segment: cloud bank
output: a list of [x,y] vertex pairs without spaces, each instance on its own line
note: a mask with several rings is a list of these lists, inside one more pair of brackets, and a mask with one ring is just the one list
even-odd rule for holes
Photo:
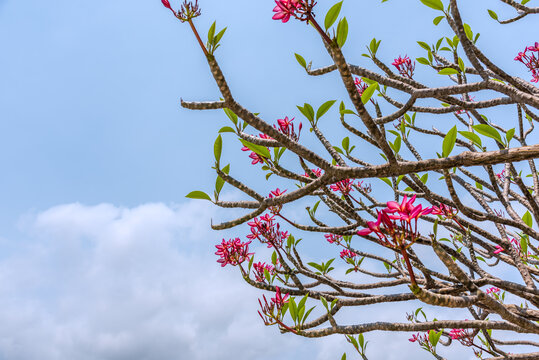
[[[210,231],[208,223],[215,210],[199,201],[179,205],[147,204],[132,208],[119,207],[108,204],[89,206],[78,204],[61,205],[24,218],[21,222],[21,239],[0,239],[0,275],[0,359],[26,360],[35,359],[47,360],[60,359],[95,360],[222,359],[232,356],[235,360],[260,359],[339,359],[345,350],[353,360],[352,349],[341,336],[311,340],[289,335],[281,335],[275,327],[264,327],[256,312],[261,293],[243,282],[234,267],[220,268],[213,253],[215,244],[224,234]],[[407,335],[373,333],[366,336],[371,342],[368,352],[370,359],[403,359],[402,348],[409,349],[414,359],[428,358],[420,350],[406,341]],[[382,320],[395,316],[402,319],[405,310],[396,306],[384,308],[383,312],[359,310],[346,323]]]

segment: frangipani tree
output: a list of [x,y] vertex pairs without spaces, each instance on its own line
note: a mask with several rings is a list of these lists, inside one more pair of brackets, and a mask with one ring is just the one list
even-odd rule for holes
[[[250,230],[246,238],[223,239],[216,249],[220,266],[237,266],[246,283],[273,294],[260,298],[260,315],[266,325],[276,325],[281,331],[311,338],[343,333],[361,356],[366,359],[364,333],[372,331],[411,332],[411,339],[438,359],[442,358],[439,344],[449,346],[457,342],[471,349],[478,358],[538,359],[539,353],[528,349],[539,345],[533,338],[539,334],[539,230],[539,176],[534,159],[539,157],[538,137],[534,130],[539,114],[539,43],[525,44],[514,60],[530,70],[527,80],[509,74],[485,55],[479,47],[479,36],[459,11],[458,0],[419,0],[432,9],[434,26],[445,20],[453,33],[429,43],[418,41],[426,55],[413,60],[401,54],[389,62],[377,56],[381,41],[372,38],[364,55],[373,69],[354,64],[360,59],[347,59],[343,53],[349,29],[346,17],[340,17],[342,1],[332,6],[320,22],[316,16],[319,6],[315,0],[279,0],[274,3],[273,18],[279,22],[298,21],[311,25],[333,62],[327,66],[315,69],[298,53],[296,59],[308,77],[337,73],[348,97],[314,106],[308,103],[296,106],[304,121],[289,116],[269,122],[240,104],[231,90],[215,56],[225,32],[212,25],[204,42],[193,20],[202,14],[198,2],[185,1],[177,11],[164,0],[161,1],[181,22],[189,24],[203,52],[222,97],[211,102],[181,101],[184,108],[194,110],[222,110],[231,123],[221,129],[214,146],[217,179],[213,197],[201,191],[191,192],[188,197],[208,200],[223,208],[244,209],[244,216],[211,226],[217,230],[247,225]],[[447,319],[429,319],[421,307],[407,316],[408,322],[381,322],[352,324],[339,316],[343,308],[418,301],[432,307],[454,309],[455,315]],[[265,173],[269,184],[266,193],[258,192],[221,161],[223,141],[233,136],[254,168]],[[308,232],[312,241],[326,241],[340,248],[340,257],[348,267],[345,274],[336,274],[334,258],[305,263],[300,243],[294,231]],[[503,20],[495,11],[484,9],[501,26],[539,13],[539,8],[529,6],[527,1],[499,0],[508,5],[509,15]],[[313,204],[306,208],[310,223],[302,223],[287,216],[287,204],[309,199]],[[342,127],[348,135],[335,143],[318,125],[322,116]],[[246,198],[226,202],[219,197],[225,183],[241,191]],[[424,84],[415,78],[419,71],[446,78],[443,86]],[[258,241],[274,251],[270,259],[256,259],[252,246]],[[315,137],[325,151],[319,152],[301,143],[305,136]],[[271,185],[275,176],[291,184],[285,191]],[[348,278],[354,272],[370,277],[372,281],[359,283]],[[510,118],[499,110],[508,106],[515,110]],[[374,190],[384,186],[384,193]]]

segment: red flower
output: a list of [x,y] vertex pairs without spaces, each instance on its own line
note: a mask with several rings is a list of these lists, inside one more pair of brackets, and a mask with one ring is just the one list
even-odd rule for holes
[[501,290],[499,288],[495,287],[491,287],[486,290],[486,293],[490,295],[493,294],[498,294]]
[[[314,169],[310,169],[314,174],[314,176],[318,178],[322,176],[322,170],[318,168]],[[307,178],[311,178],[311,175],[306,172],[303,176]]]
[[255,278],[257,282],[264,282],[266,281],[265,274],[265,270],[267,270],[271,276],[272,275],[276,272],[273,266],[262,262],[252,264],[255,271]]
[[353,261],[357,254],[347,249],[345,249],[340,252],[340,257],[344,260],[350,259]]
[[355,78],[355,84],[359,94],[361,96],[366,89],[368,88],[368,84],[367,84],[360,78]]
[[[419,218],[424,215],[429,214],[433,211],[433,208],[427,208],[423,209],[422,205],[413,206],[413,202],[415,201],[416,195],[409,199],[405,196],[400,204],[394,201],[387,202],[387,207],[381,211],[377,211],[378,217],[376,222],[367,222],[368,228],[360,230],[356,233],[360,236],[365,236],[373,232],[377,235],[381,243],[385,246],[395,248],[402,246],[407,239],[411,244],[416,241],[419,236],[417,229],[417,222]],[[386,235],[391,237],[392,243],[390,240]]]
[[279,287],[276,287],[276,293],[275,298],[271,298],[271,301],[279,308],[281,308],[284,304],[285,303],[289,301],[287,299],[289,296],[288,292],[286,295],[282,296],[281,291]]
[[504,250],[500,245],[496,245],[496,250],[492,252],[495,254],[498,254],[502,252],[504,252]]
[[394,62],[392,63],[397,69],[401,75],[401,76],[406,77],[410,79],[412,79],[415,68],[415,61],[413,64],[410,58],[406,55],[403,59],[400,55],[398,58],[394,59]]
[[339,245],[340,245],[341,241],[343,238],[341,235],[332,234],[326,234],[324,235],[327,241],[331,244],[336,243]]
[[240,264],[249,259],[253,253],[248,253],[248,245],[252,242],[250,241],[244,243],[238,238],[234,239],[227,240],[223,239],[221,245],[215,245],[218,250],[215,254],[220,256],[220,259],[216,261],[221,264],[222,268],[228,264],[235,266]]
[[[531,82],[539,82],[539,42],[537,42],[533,45],[525,48],[523,52],[519,52],[517,56],[513,60],[522,62],[529,70],[532,74],[532,78]],[[527,54],[529,50],[530,54]],[[535,53],[537,53],[537,57]]]
[[302,123],[299,124],[297,134],[295,131],[294,125],[292,122],[295,118],[290,119],[287,117],[283,118],[285,119],[277,119],[278,127],[274,125],[274,128],[285,135],[291,139],[295,141],[298,141],[299,139],[302,127]]
[[267,243],[269,248],[273,247],[280,248],[284,240],[288,238],[289,235],[287,231],[280,231],[280,224],[274,222],[274,215],[267,214],[258,218],[256,218],[247,224],[251,227],[251,234],[247,235],[247,238],[252,240],[256,239],[263,243]]
[[[264,163],[264,157],[263,157],[259,155],[254,152],[251,152],[249,156],[252,160],[251,164],[254,165],[258,163]],[[244,146],[243,148],[242,146],[242,151],[251,151],[250,149]]]
[[[283,206],[282,204],[274,206],[269,207],[270,212],[273,214],[279,214]],[[279,188],[276,189],[276,190],[270,192],[269,196],[270,198],[277,197],[282,195],[287,191],[285,190],[281,192]]]
[[296,0],[275,0],[276,5],[273,10],[276,14],[271,18],[274,20],[280,20],[284,23],[288,22],[291,16],[295,16],[296,11],[301,7],[300,1]]
[[348,195],[353,190],[352,186],[354,185],[353,180],[349,179],[344,179],[334,184],[330,185],[331,190],[336,191],[334,192],[339,191],[344,195]]

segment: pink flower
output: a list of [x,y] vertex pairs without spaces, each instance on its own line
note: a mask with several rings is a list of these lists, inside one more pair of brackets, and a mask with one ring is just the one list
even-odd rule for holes
[[360,78],[355,78],[355,84],[359,94],[361,96],[366,89],[368,88],[368,84],[367,84]]
[[539,52],[539,42],[535,42],[535,44],[533,46],[529,46],[527,49],[530,51]]
[[331,234],[326,234],[324,235],[327,241],[331,244],[336,243],[337,243],[339,246],[343,238],[341,235]]
[[473,345],[473,339],[474,341],[473,333],[468,330],[470,329],[452,329],[450,332],[450,336],[452,340],[457,340],[463,345],[468,347]]
[[352,186],[354,185],[353,180],[349,179],[344,179],[334,184],[330,185],[331,190],[336,192],[339,191],[344,195],[348,195],[353,190]]
[[465,336],[465,330],[463,329],[453,329],[450,331],[450,335],[451,339],[456,340],[460,339],[461,337]]
[[453,218],[458,212],[458,210],[444,204],[440,204],[440,206],[439,207],[433,206],[432,209],[431,214],[434,215],[438,215],[443,216],[449,219]]
[[295,118],[290,119],[287,117],[283,118],[285,119],[278,119],[277,122],[278,123],[278,127],[274,126],[277,130],[285,135],[291,139],[295,141],[298,141],[299,139],[302,127],[302,123],[299,124],[297,134],[295,131],[294,125],[292,122]]
[[265,274],[265,270],[267,270],[270,275],[272,275],[276,272],[273,266],[262,262],[257,262],[259,263],[254,263],[253,266],[255,273],[255,278],[257,282],[264,282],[266,281]]
[[[263,157],[259,155],[254,152],[251,152],[249,156],[252,160],[251,164],[254,165],[258,163],[264,163],[264,157]],[[243,148],[242,146],[242,151],[251,151],[250,149],[244,146]]]
[[[376,222],[367,222],[368,228],[361,230],[356,233],[360,236],[365,236],[373,232],[377,235],[381,243],[385,246],[395,248],[402,246],[407,239],[412,244],[419,236],[417,229],[417,222],[420,217],[431,213],[434,208],[427,208],[423,209],[422,205],[413,206],[413,203],[416,198],[415,194],[409,201],[406,195],[400,204],[394,201],[387,202],[387,207],[381,211],[377,211],[378,217]],[[392,242],[390,240],[386,235],[391,236]]]
[[500,245],[496,245],[496,250],[492,252],[495,254],[498,254],[502,252],[504,252],[504,250]]
[[171,10],[172,10],[171,6],[168,0],[161,0],[163,5],[167,8]]
[[[269,196],[270,198],[277,197],[283,195],[286,191],[287,190],[282,191],[278,188],[275,190],[270,192]],[[283,205],[278,205],[269,207],[270,212],[273,214],[279,214],[282,209]]]
[[216,261],[221,264],[221,268],[229,264],[235,266],[240,264],[249,259],[253,253],[248,253],[248,245],[252,242],[250,241],[244,243],[238,238],[227,240],[223,239],[221,245],[216,245],[217,250],[218,250],[215,254],[220,256],[220,259]]
[[498,294],[501,290],[499,288],[495,287],[491,287],[486,290],[486,293],[490,295],[493,294]]
[[280,308],[285,303],[289,301],[287,299],[289,296],[288,292],[286,295],[282,296],[281,291],[279,287],[276,287],[276,293],[275,298],[271,298],[271,300],[276,306]]
[[284,23],[288,22],[291,16],[294,16],[296,12],[300,7],[300,2],[297,0],[275,0],[276,5],[273,10],[276,14],[271,18],[274,20],[280,20]]
[[398,58],[394,59],[394,62],[392,63],[397,69],[401,75],[401,76],[406,77],[410,79],[412,79],[415,68],[415,61],[413,64],[410,58],[406,55],[403,59],[400,55]]
[[251,222],[248,222],[248,224],[251,228],[251,233],[246,237],[252,240],[256,239],[263,243],[267,243],[269,248],[273,247],[280,248],[284,240],[288,238],[289,235],[287,231],[280,231],[280,224],[274,222],[274,215],[265,214],[267,215],[256,218]]
[[[519,52],[517,56],[516,56],[514,60],[523,63],[528,69],[532,73],[532,78],[531,82],[539,82],[539,43],[537,42],[533,45],[525,48],[523,52]],[[527,54],[529,50],[530,54]],[[537,57],[535,53],[537,53]]]
[[[322,176],[322,170],[318,168],[314,169],[310,169],[314,174],[314,176],[318,178]],[[309,174],[306,172],[303,176],[307,178],[311,178],[310,174]]]
[[353,261],[357,254],[347,249],[345,249],[340,252],[340,257],[344,260],[350,259]]

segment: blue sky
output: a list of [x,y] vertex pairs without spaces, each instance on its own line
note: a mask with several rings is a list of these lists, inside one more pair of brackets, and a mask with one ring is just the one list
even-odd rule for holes
[[[0,0],[0,41],[2,45],[0,93],[0,301],[0,359],[66,359],[208,359],[234,355],[241,360],[261,355],[276,356],[282,348],[286,359],[304,355],[320,359],[341,357],[344,341],[337,337],[316,343],[279,335],[275,328],[264,328],[255,313],[258,292],[248,289],[234,271],[217,267],[212,246],[221,238],[235,233],[215,233],[208,229],[210,218],[227,219],[234,215],[183,198],[191,189],[211,190],[215,177],[211,170],[213,141],[219,128],[228,123],[221,111],[192,112],[179,108],[179,100],[216,100],[219,96],[204,58],[187,26],[174,19],[159,1],[74,1]],[[229,28],[216,55],[238,101],[269,119],[298,115],[295,105],[308,101],[316,104],[345,95],[334,74],[321,78],[307,78],[292,56],[298,51],[316,67],[330,64],[315,31],[300,23],[281,24],[271,20],[273,1],[236,0],[232,3],[219,0],[199,0],[205,15],[195,21],[203,35],[213,21]],[[431,20],[437,14],[414,0],[344,1],[343,11],[351,25],[345,53],[353,63],[368,64],[360,54],[373,36],[383,40],[379,55],[389,61],[398,55],[424,56],[415,40],[434,41],[448,30],[443,24],[433,28]],[[479,45],[502,66],[526,78],[528,74],[513,62],[514,54],[537,39],[530,33],[538,21],[532,18],[504,27],[493,22],[482,7],[463,1],[464,19],[482,34]],[[224,157],[236,160],[232,167],[247,180],[256,180],[236,143],[228,136]],[[328,122],[326,131],[338,138],[342,132]],[[393,358],[372,348],[373,359]],[[389,335],[378,335],[378,345],[392,341]],[[319,7],[325,11],[334,1],[319,0]],[[406,342],[400,344],[420,356],[419,350]],[[495,1],[488,2],[491,9],[506,9]],[[404,309],[393,309],[389,313],[404,314]],[[397,343],[388,348],[397,356]],[[209,299],[223,298],[224,304]],[[176,8],[180,1],[170,1]],[[428,81],[428,71],[421,78]]]

